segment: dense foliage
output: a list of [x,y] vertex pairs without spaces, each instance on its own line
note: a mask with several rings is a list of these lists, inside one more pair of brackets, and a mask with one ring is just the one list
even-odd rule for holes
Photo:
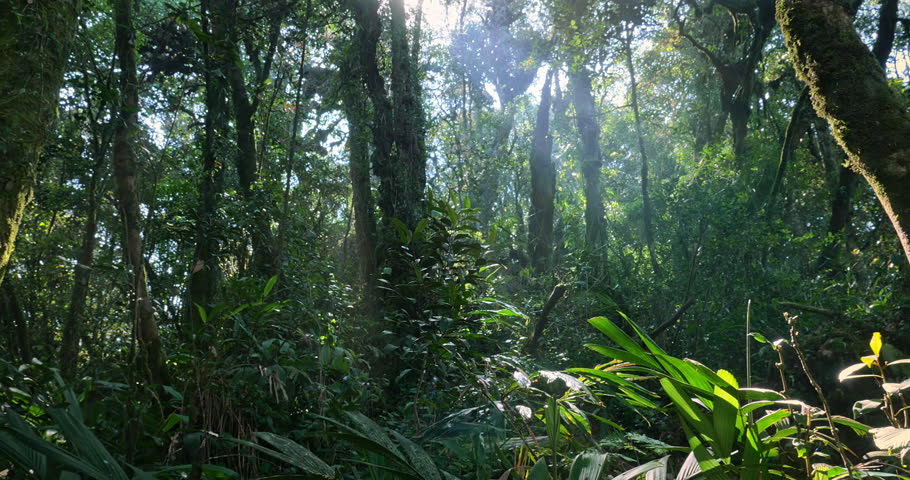
[[652,0],[611,2],[598,0],[8,0],[0,9],[0,478],[208,478],[469,479],[910,478],[910,354],[910,172],[910,5],[893,0]]

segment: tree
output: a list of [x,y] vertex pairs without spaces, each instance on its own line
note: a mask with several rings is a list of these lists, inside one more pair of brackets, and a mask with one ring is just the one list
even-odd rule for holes
[[55,119],[57,98],[67,63],[67,55],[74,34],[80,7],[80,0],[51,0],[40,2],[13,0],[0,4],[0,60],[0,135],[0,233],[0,284],[3,279],[16,239],[25,208],[32,198],[39,164],[39,157]]
[[359,60],[358,71],[372,106],[373,119],[371,128],[374,148],[372,167],[380,182],[378,203],[383,215],[383,223],[388,226],[393,217],[413,229],[423,215],[424,191],[426,184],[426,162],[423,121],[416,70],[413,64],[406,35],[404,6],[401,0],[391,0],[391,57],[390,96],[386,89],[377,59],[377,52],[383,25],[378,11],[379,2],[375,0],[349,0],[348,5],[354,15],[357,29],[355,33],[355,48]]
[[529,250],[532,264],[538,272],[546,271],[550,266],[553,248],[554,201],[556,190],[556,173],[552,158],[552,137],[550,133],[551,84],[553,75],[552,69],[547,75],[541,94],[541,99],[538,108],[530,156],[531,188],[531,207],[528,220]]
[[656,256],[654,244],[653,209],[649,189],[649,166],[639,106],[638,85],[635,73],[632,45],[635,29],[635,25],[630,23],[624,26],[624,38],[622,38],[623,55],[625,59],[626,66],[630,81],[629,90],[639,153],[641,158],[641,169],[640,179],[641,185],[643,230],[645,242],[654,275],[660,276],[661,272]]
[[117,0],[114,5],[115,29],[115,49],[120,69],[120,108],[116,119],[112,160],[118,204],[124,228],[124,238],[125,255],[131,274],[134,315],[134,326],[137,338],[143,353],[143,366],[149,382],[162,385],[166,380],[165,359],[152,300],[148,289],[140,222],[139,201],[137,191],[137,172],[135,139],[137,131],[139,104],[139,90],[137,74],[132,0]]
[[874,191],[897,233],[906,257],[910,261],[910,191],[907,187],[910,176],[910,118],[905,101],[890,87],[879,63],[862,41],[853,26],[851,17],[840,3],[830,0],[777,0],[777,19],[798,75],[809,87],[813,105],[818,115],[827,120],[835,137],[848,156],[851,168],[862,174]]

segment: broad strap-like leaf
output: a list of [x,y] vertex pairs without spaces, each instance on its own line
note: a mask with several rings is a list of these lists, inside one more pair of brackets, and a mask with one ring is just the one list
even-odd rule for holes
[[66,440],[73,445],[81,458],[99,470],[105,473],[105,477],[115,480],[128,480],[128,476],[117,461],[95,435],[78,419],[68,411],[60,409],[49,409],[48,413],[58,425]]
[[681,466],[674,480],[687,480],[693,478],[702,473],[697,459],[694,452],[690,452]]
[[409,460],[409,467],[415,471],[418,475],[427,480],[442,480],[441,474],[432,458],[419,446],[393,429],[390,434],[395,438]]
[[657,366],[644,349],[640,346],[630,337],[613,323],[604,317],[596,317],[589,320],[589,323],[606,335],[622,349],[637,357],[639,357],[644,361],[643,365],[656,368]]
[[571,465],[568,480],[598,480],[600,476],[607,458],[607,453],[589,452],[583,452],[576,456]]
[[613,477],[613,480],[632,480],[637,478],[642,475],[661,468],[666,473],[667,463],[667,457],[663,457],[663,458],[645,463],[632,468]]
[[327,478],[333,478],[335,474],[334,470],[327,464],[314,454],[310,450],[287,438],[267,432],[256,432],[255,435],[259,438],[267,442],[284,454],[294,462],[287,462],[310,474],[321,476]]
[[541,456],[534,465],[531,469],[528,475],[527,480],[550,480],[550,477],[545,457]]
[[875,445],[879,448],[888,450],[902,448],[910,446],[910,429],[887,426],[888,427],[877,428],[869,430],[873,437]]

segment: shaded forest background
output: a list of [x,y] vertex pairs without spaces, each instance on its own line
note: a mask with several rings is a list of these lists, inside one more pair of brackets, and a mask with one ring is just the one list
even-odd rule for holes
[[[756,384],[815,402],[815,391],[798,364],[813,372],[833,410],[846,416],[864,391],[838,383],[838,373],[866,353],[872,332],[881,332],[894,360],[910,349],[909,181],[907,91],[910,80],[910,5],[893,0],[841,2],[821,0],[602,1],[594,0],[374,0],[45,1],[0,4],[0,319],[0,399],[6,412],[79,399],[84,421],[119,461],[139,466],[188,465],[181,474],[196,478],[277,473],[281,467],[204,432],[250,441],[261,431],[293,438],[330,464],[343,465],[349,452],[321,436],[349,412],[364,415],[423,445],[456,478],[526,478],[539,455],[553,478],[563,478],[574,455],[592,447],[625,453],[613,463],[615,473],[687,438],[664,413],[641,413],[646,404],[621,403],[610,389],[585,406],[563,370],[608,361],[582,345],[601,342],[602,335],[584,321],[591,317],[630,318],[670,355],[725,369]],[[768,339],[792,339],[796,328],[804,355],[784,357],[768,342],[743,350],[751,330]],[[337,470],[347,478],[403,478],[362,466]],[[547,414],[559,398],[565,432]],[[60,423],[33,409],[30,425]]]

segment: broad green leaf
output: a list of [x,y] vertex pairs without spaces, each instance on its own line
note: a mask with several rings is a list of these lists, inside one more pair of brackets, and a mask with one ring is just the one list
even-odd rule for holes
[[632,480],[637,478],[642,475],[655,470],[661,469],[666,473],[667,465],[667,461],[668,457],[663,457],[663,458],[646,463],[632,468],[613,477],[613,480]]
[[910,446],[910,429],[888,426],[886,427],[871,429],[869,431],[873,436],[874,443],[878,448],[891,450]]
[[598,480],[600,476],[607,458],[607,453],[584,452],[575,457],[570,468],[568,480]]
[[785,409],[780,409],[769,413],[756,421],[756,431],[760,434],[778,422],[790,416],[791,412]]
[[849,427],[858,435],[864,435],[868,433],[872,430],[869,426],[850,418],[845,417],[838,415],[832,415],[833,422],[842,425]]
[[637,343],[614,324],[604,317],[596,317],[589,320],[592,325],[603,333],[621,348],[633,355],[641,358],[644,363],[640,364],[656,368],[656,364],[650,359],[645,351]]
[[699,434],[713,441],[716,437],[716,433],[710,421],[704,413],[700,411],[698,406],[685,395],[681,391],[670,379],[660,379],[660,384],[668,395],[680,414],[683,420],[697,429]]
[[409,466],[420,476],[427,480],[442,480],[442,477],[436,465],[428,454],[419,446],[396,431],[392,430],[391,433],[395,438],[404,451],[410,462]]
[[80,421],[67,411],[59,409],[49,409],[48,412],[60,428],[67,441],[74,446],[81,459],[89,463],[99,470],[106,473],[104,477],[115,480],[127,480],[127,475],[116,460],[92,432]]
[[867,374],[861,375],[854,375],[859,371],[869,367],[866,362],[862,363],[854,364],[842,370],[838,375],[838,381],[843,382],[846,380],[856,378],[873,377],[878,375]]
[[739,414],[739,404],[737,400],[720,386],[715,386],[715,397],[714,408],[712,413],[714,430],[716,435],[714,444],[715,448],[715,454],[721,459],[728,462],[733,449],[734,442],[738,436],[738,430],[742,428],[741,421]]
[[278,280],[278,275],[271,277],[267,282],[264,288],[261,296],[263,299],[268,297]]
[[528,475],[527,480],[550,480],[550,477],[545,457],[541,456],[534,465],[530,471]]
[[291,460],[288,463],[310,474],[316,475],[328,478],[333,478],[335,474],[334,470],[327,464],[319,458],[308,449],[289,439],[269,432],[256,432],[255,435],[259,438],[266,441]]

